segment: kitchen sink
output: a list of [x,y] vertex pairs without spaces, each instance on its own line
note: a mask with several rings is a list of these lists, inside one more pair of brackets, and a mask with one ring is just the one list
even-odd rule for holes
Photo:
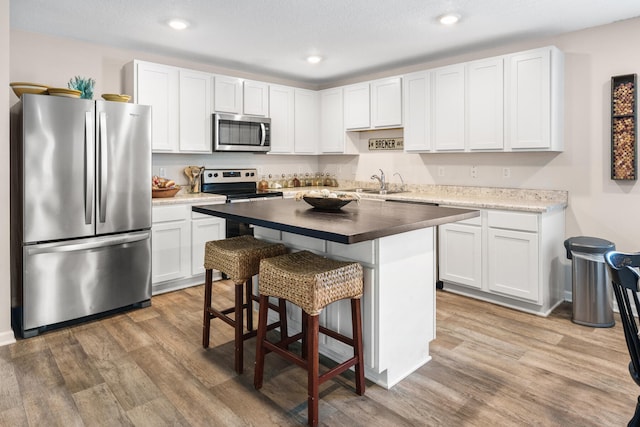
[[352,192],[370,194],[388,195],[402,193],[406,192],[407,191],[399,190],[388,190],[370,189],[357,188],[353,189],[349,189],[343,190],[340,191],[348,192]]

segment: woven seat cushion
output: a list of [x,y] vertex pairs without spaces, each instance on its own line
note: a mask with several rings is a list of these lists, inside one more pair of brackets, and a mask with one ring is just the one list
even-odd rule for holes
[[286,299],[300,307],[310,315],[318,315],[325,306],[337,300],[349,298],[360,298],[363,293],[363,269],[359,263],[337,261],[319,256],[307,251],[302,251],[271,258],[260,261],[260,275],[259,290],[260,294]]
[[286,247],[282,244],[277,244],[266,242],[256,239],[251,236],[246,235],[214,241],[205,242],[204,269],[216,269],[226,274],[234,281],[239,283],[247,280],[259,272],[260,259],[286,254]]

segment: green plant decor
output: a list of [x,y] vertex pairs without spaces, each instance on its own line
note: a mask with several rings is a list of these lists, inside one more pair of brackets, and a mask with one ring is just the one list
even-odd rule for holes
[[85,78],[77,76],[70,80],[68,84],[68,88],[71,89],[77,90],[82,92],[81,97],[83,99],[93,99],[93,91],[95,83],[95,80],[91,78]]

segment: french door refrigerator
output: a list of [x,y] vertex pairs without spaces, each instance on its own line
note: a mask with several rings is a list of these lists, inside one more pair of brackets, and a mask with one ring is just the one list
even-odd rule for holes
[[151,248],[150,239],[151,217],[151,111],[149,106],[40,95],[23,95],[22,100],[11,109],[11,188],[12,323],[14,331],[24,337],[34,336],[45,330],[129,306],[149,306],[151,296]]

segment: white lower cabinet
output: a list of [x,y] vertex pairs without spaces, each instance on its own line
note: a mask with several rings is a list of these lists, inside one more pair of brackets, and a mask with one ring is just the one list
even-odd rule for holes
[[[172,205],[170,206],[154,206],[152,212],[152,293],[157,294],[186,287],[200,284],[204,282],[204,246],[207,241],[225,238],[225,219],[218,218],[191,212],[191,205]],[[214,281],[220,277],[218,273],[214,275]]]
[[476,225],[466,221],[439,226],[439,278],[443,283],[446,290],[541,315],[546,316],[563,300],[564,274],[562,269],[565,214],[563,210],[541,213],[488,210],[482,210],[480,220]]
[[455,282],[476,288],[482,288],[482,230],[480,217],[468,220],[439,226],[439,279]]

